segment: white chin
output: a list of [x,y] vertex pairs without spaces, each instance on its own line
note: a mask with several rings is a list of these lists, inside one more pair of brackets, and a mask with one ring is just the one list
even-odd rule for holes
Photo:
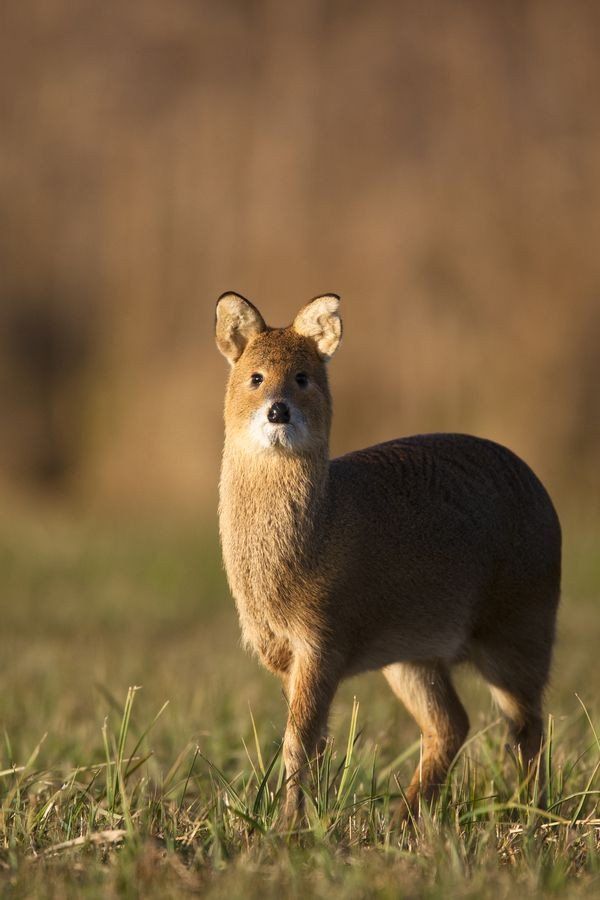
[[273,424],[266,422],[258,424],[254,422],[250,429],[250,435],[251,441],[254,446],[264,450],[271,450],[269,449],[292,451],[301,449],[303,443],[300,431],[296,425],[292,424]]
[[283,424],[272,423],[267,420],[266,409],[261,409],[254,414],[250,421],[248,430],[249,446],[256,449],[295,452],[299,452],[308,445],[308,429],[304,417],[293,413],[291,422]]
[[292,450],[296,448],[299,442],[296,427],[291,424],[280,425],[267,423],[262,426],[262,439],[261,443],[264,448],[280,448],[288,450]]

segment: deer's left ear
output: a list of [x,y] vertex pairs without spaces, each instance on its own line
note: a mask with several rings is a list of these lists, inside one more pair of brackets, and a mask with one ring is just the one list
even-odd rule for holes
[[321,358],[326,361],[330,359],[336,351],[342,336],[342,323],[339,313],[340,297],[334,294],[327,294],[315,298],[300,310],[293,323],[293,328],[297,333],[314,341]]
[[265,323],[260,313],[249,300],[236,293],[228,292],[219,297],[216,308],[215,335],[217,346],[232,366],[239,359],[250,339],[266,329]]

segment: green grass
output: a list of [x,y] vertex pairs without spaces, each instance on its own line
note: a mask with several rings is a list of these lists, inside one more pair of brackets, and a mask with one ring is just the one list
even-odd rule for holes
[[447,897],[584,896],[600,888],[600,718],[599,714],[600,580],[597,533],[590,529],[568,541],[558,650],[547,705],[550,739],[543,765],[548,771],[550,809],[542,815],[528,804],[516,761],[504,749],[506,734],[483,685],[466,670],[456,680],[472,717],[471,738],[456,761],[446,792],[413,828],[398,824],[402,790],[419,758],[418,730],[376,673],[343,684],[333,708],[331,742],[307,797],[309,825],[288,834],[277,828],[283,781],[280,747],[286,708],[278,683],[241,651],[234,609],[226,589],[215,536],[196,526],[95,524],[56,518],[4,521],[0,527],[0,584],[2,600],[2,698],[0,708],[0,887],[5,895],[162,897],[197,892],[210,897]]

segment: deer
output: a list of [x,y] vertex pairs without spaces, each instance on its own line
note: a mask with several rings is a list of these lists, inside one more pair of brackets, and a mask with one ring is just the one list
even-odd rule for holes
[[510,739],[527,773],[538,763],[543,739],[542,705],[550,671],[561,577],[561,531],[558,516],[545,488],[527,464],[507,448],[490,440],[465,434],[439,433],[400,437],[332,459],[328,450],[333,408],[326,369],[341,340],[340,297],[329,293],[307,302],[288,327],[268,327],[257,308],[240,294],[229,292],[220,296],[216,308],[216,344],[230,365],[224,404],[225,435],[219,490],[219,526],[225,570],[238,613],[243,642],[281,682],[289,708],[282,749],[286,774],[285,821],[305,815],[306,772],[323,751],[330,706],[343,678],[378,669],[421,729],[421,761],[404,793],[403,818],[412,818],[437,796],[469,732],[469,718],[452,682],[452,671],[460,663],[470,663],[484,678],[509,726]]

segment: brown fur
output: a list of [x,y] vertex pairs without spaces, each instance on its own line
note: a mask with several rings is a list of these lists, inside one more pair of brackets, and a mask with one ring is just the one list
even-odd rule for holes
[[[468,717],[451,683],[451,666],[469,660],[480,670],[507,718],[526,767],[534,761],[542,738],[541,704],[550,666],[560,585],[560,524],[547,493],[532,471],[514,453],[490,441],[458,434],[422,435],[395,440],[331,460],[328,452],[331,406],[325,363],[336,349],[342,332],[335,297],[317,298],[304,308],[289,329],[267,329],[257,310],[240,296],[228,294],[217,305],[217,343],[232,364],[225,402],[225,442],[220,490],[220,525],[225,566],[239,613],[244,642],[258,654],[265,666],[282,678],[289,698],[289,717],[284,740],[284,757],[288,775],[287,813],[293,815],[301,803],[301,776],[325,735],[330,704],[342,677],[379,668],[422,729],[424,756],[406,794],[410,808],[416,812],[421,794],[429,799],[443,780],[469,729]],[[266,426],[266,410],[276,401],[288,403],[293,426]],[[296,383],[298,371],[308,376],[307,387]],[[254,372],[264,377],[259,387],[251,383]]]

